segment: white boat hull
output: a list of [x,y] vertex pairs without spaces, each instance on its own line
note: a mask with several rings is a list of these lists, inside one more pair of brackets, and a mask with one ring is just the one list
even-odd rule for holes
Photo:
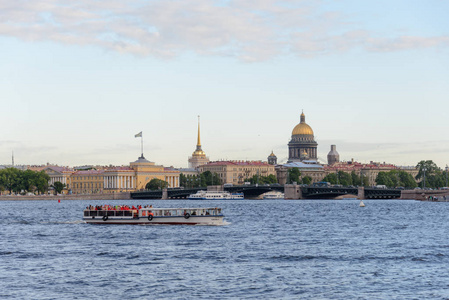
[[141,225],[224,225],[223,216],[191,216],[188,218],[181,216],[155,216],[151,221],[146,217],[133,218],[129,217],[108,217],[105,221],[102,217],[99,216],[95,217],[84,217],[83,219],[86,223],[95,224],[118,224]]

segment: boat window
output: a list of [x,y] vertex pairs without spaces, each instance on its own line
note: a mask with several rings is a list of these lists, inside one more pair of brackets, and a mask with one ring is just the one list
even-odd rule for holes
[[105,216],[107,211],[99,210],[98,212],[98,216]]
[[90,216],[97,216],[97,211],[91,210],[90,212]]
[[112,211],[105,211],[107,212],[107,216],[114,216],[114,211],[110,210]]
[[84,211],[84,215],[85,217],[89,216],[89,211]]
[[123,214],[124,216],[123,211],[116,211],[115,214],[116,212],[116,216],[123,216]]
[[132,216],[132,211],[128,210],[124,210],[126,211],[123,211],[125,217],[126,216]]

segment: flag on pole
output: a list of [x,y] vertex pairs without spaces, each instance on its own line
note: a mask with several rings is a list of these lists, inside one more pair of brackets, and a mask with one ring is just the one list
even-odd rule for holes
[[142,137],[142,131],[137,134],[135,134],[136,139],[138,137]]

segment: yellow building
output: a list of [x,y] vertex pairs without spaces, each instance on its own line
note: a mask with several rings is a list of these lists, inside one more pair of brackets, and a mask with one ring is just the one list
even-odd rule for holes
[[48,176],[49,174],[50,179],[48,183],[50,187],[54,185],[56,182],[60,182],[65,185],[65,187],[61,193],[65,194],[70,190],[72,186],[71,181],[71,177],[72,175],[75,171],[72,169],[67,167],[53,166],[49,166],[43,169],[43,170]]
[[142,156],[136,161],[130,163],[130,166],[106,167],[100,170],[92,170],[78,171],[72,174],[71,179],[73,193],[107,193],[128,192],[145,189],[146,184],[154,178],[167,182],[169,188],[175,187],[179,187],[179,176],[180,172],[171,168],[166,168],[149,161]]
[[168,188],[179,187],[179,176],[180,172],[171,168],[166,168],[160,165],[155,165],[155,163],[147,160],[142,156],[136,161],[131,163],[130,166],[135,172],[135,190],[145,189],[146,184],[154,178],[155,178],[168,182]]
[[211,162],[205,165],[199,166],[200,173],[207,171],[218,174],[223,184],[235,184],[237,185],[244,184],[245,180],[256,175],[264,176],[275,175],[276,177],[275,166],[271,165],[266,162],[258,161],[217,161],[215,162]]
[[104,175],[104,170],[97,170],[91,169],[93,170],[84,170],[76,172],[71,175],[71,189],[72,193],[77,194],[83,194],[102,193],[104,189],[103,182]]

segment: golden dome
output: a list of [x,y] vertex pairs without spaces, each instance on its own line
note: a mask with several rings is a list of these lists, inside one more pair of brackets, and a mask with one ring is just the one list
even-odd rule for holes
[[200,150],[197,150],[193,152],[192,156],[198,156],[205,157],[206,155],[204,151]]
[[303,112],[301,115],[301,120],[299,124],[295,126],[295,127],[292,132],[292,135],[313,135],[314,134],[312,129],[309,125],[305,123],[305,116]]
[[272,151],[270,155],[268,156],[272,157],[275,157],[276,156],[273,151]]

